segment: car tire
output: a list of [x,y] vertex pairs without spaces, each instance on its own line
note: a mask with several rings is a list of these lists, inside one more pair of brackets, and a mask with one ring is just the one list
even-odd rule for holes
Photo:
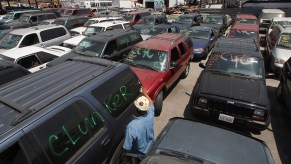
[[183,79],[187,78],[188,75],[190,70],[190,63],[189,61],[185,69],[181,75],[182,80]]
[[282,86],[282,82],[280,82],[276,90],[276,98],[279,102],[283,102],[283,98],[282,94],[283,90]]
[[121,162],[122,150],[124,142],[124,139],[123,139],[116,148],[110,159],[110,162],[107,163],[111,164],[119,164]]
[[155,116],[160,116],[161,112],[162,112],[163,102],[163,91],[160,91],[158,95],[156,97],[154,102],[155,110]]

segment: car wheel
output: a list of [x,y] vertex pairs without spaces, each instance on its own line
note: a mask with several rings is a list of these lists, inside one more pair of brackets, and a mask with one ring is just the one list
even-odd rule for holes
[[156,97],[154,102],[155,110],[155,116],[160,116],[161,112],[162,112],[163,102],[163,91],[160,91],[158,95]]
[[109,164],[118,164],[120,163],[122,158],[122,152],[123,154],[122,149],[124,142],[124,138],[119,144],[112,155],[111,159],[110,160]]
[[280,82],[276,90],[276,98],[279,102],[283,102],[283,98],[282,93],[283,89],[282,86],[282,82]]
[[181,76],[182,79],[184,79],[188,76],[190,69],[190,63],[189,61],[186,67]]

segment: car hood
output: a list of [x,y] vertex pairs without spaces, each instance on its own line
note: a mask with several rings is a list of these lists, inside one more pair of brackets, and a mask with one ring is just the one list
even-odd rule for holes
[[1,54],[7,51],[9,49],[0,49],[0,54]]
[[274,50],[274,53],[272,53],[273,56],[277,58],[282,59],[285,61],[287,61],[291,56],[291,49],[283,48],[277,46]]
[[208,40],[204,39],[197,39],[191,38],[193,45],[194,49],[203,48],[205,48],[207,46],[208,42]]
[[152,36],[153,35],[144,35],[142,34],[141,36],[143,40],[145,40]]
[[242,101],[245,101],[258,104],[258,105],[267,106],[268,97],[267,96],[267,91],[266,86],[263,80],[252,80],[240,77],[229,76],[225,76],[223,75],[210,72],[204,71],[200,83],[201,81],[200,93],[205,94],[215,95]]
[[151,70],[144,69],[135,67],[131,67],[132,69],[138,77],[140,80],[143,86],[147,89],[151,88],[153,83],[158,80],[159,80],[160,74],[162,74],[162,72],[159,72]]
[[64,41],[63,43],[66,44],[74,46],[78,45],[85,37],[86,39],[86,36],[80,35],[81,36],[77,36]]
[[69,30],[72,31],[82,34],[82,31],[83,33],[86,29],[86,27],[79,27]]
[[192,25],[191,23],[183,23],[173,22],[172,24],[176,26],[181,30],[185,30],[193,26]]
[[200,26],[209,27],[214,28],[218,30],[220,30],[222,28],[222,24],[202,24],[204,23],[200,24]]

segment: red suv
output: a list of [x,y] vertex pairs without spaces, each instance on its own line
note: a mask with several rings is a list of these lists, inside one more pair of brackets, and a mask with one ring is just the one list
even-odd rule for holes
[[144,41],[140,42],[133,46],[133,47],[124,61],[127,64],[131,65],[132,69],[136,74],[139,78],[143,86],[147,91],[149,95],[155,102],[155,106],[156,116],[159,116],[162,110],[164,95],[168,90],[180,77],[185,78],[188,76],[193,49],[192,42],[190,38],[184,34],[164,33],[152,37]]

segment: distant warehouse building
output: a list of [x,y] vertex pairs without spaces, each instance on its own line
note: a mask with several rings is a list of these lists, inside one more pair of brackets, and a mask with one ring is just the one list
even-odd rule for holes
[[113,0],[112,2],[113,6],[124,7],[129,8],[134,7],[138,7],[140,3],[142,6],[147,8],[162,9],[166,4],[166,7],[173,7],[177,5],[183,5],[185,4],[185,0]]

